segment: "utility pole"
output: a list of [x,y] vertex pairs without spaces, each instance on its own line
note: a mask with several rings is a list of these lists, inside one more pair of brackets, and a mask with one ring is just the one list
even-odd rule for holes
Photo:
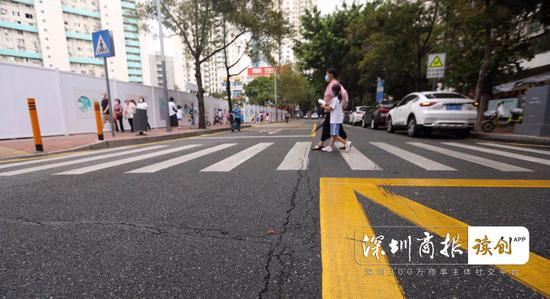
[[161,55],[161,65],[163,80],[163,84],[164,98],[166,102],[166,116],[165,114],[166,120],[166,130],[167,132],[171,131],[170,115],[168,99],[169,98],[167,85],[166,62],[164,50],[164,37],[162,27],[162,22],[163,18],[161,13],[161,9],[160,0],[156,0],[156,8],[157,18],[159,30],[159,35]]

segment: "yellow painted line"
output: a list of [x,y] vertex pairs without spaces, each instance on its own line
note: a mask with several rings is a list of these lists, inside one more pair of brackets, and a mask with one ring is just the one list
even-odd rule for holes
[[395,186],[435,187],[487,187],[510,188],[550,188],[550,180],[508,180],[486,179],[424,179],[410,178],[404,179],[376,178],[372,179],[356,178],[347,178],[343,179],[339,178],[326,178],[326,182],[332,184],[343,184],[356,186],[364,184],[369,185]]
[[[332,196],[331,200],[337,202],[348,200],[354,190],[365,196],[370,200],[390,210],[394,213],[424,229],[438,235],[443,238],[447,233],[454,234],[467,228],[468,224],[425,206],[407,198],[385,190],[381,185],[390,186],[419,186],[442,187],[488,187],[537,188],[550,188],[550,180],[472,180],[450,179],[345,179],[321,178],[321,191]],[[524,265],[495,265],[514,279],[530,287],[546,296],[550,296],[550,260],[531,252],[528,263]],[[467,236],[461,235],[461,247],[467,250]],[[340,196],[337,192],[330,192],[331,188],[347,195]],[[519,275],[512,275],[512,270],[518,270]],[[339,215],[344,220],[348,215]],[[333,225],[339,226],[338,222],[334,221]],[[362,211],[360,205],[357,210]],[[323,268],[325,260],[323,255]],[[325,281],[323,272],[323,282]]]
[[365,298],[365,294],[372,294],[379,298],[404,298],[403,293],[394,274],[390,271],[390,267],[386,256],[381,256],[377,268],[383,268],[386,275],[376,275],[366,276],[365,267],[358,264],[355,259],[354,252],[355,240],[355,231],[360,228],[370,236],[375,235],[364,212],[356,198],[353,190],[346,185],[330,185],[325,183],[321,177],[320,212],[322,268],[322,298]]

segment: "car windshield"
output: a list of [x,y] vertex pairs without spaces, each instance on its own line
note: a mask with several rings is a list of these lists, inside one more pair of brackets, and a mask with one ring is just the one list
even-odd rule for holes
[[465,99],[466,97],[460,94],[456,93],[433,93],[431,94],[425,94],[425,97],[429,99],[438,99],[455,98],[460,98]]
[[358,109],[361,111],[366,111],[370,108],[368,107],[359,107]]
[[380,107],[385,108],[389,108],[393,106],[393,103],[391,102],[381,102],[380,105]]

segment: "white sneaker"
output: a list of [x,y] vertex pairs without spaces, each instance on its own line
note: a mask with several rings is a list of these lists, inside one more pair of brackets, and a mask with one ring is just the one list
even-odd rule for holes
[[333,150],[331,146],[325,146],[327,147],[323,147],[321,150],[324,152],[332,152],[332,150]]
[[351,143],[352,145],[351,141],[347,141],[349,142],[346,142],[345,147],[345,152],[349,152],[351,148]]

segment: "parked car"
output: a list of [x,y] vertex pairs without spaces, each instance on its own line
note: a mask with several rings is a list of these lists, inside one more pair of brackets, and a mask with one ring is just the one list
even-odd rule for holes
[[354,111],[350,113],[349,118],[349,123],[352,125],[356,125],[362,122],[363,117],[366,111],[368,111],[370,107],[368,106],[356,106]]
[[376,129],[380,127],[386,127],[386,118],[389,111],[394,107],[393,103],[387,101],[383,101],[385,102],[378,103],[364,114],[362,121],[362,127],[368,127],[372,129]]
[[387,132],[393,133],[396,129],[406,128],[409,136],[414,137],[418,135],[421,131],[429,133],[433,130],[453,130],[458,137],[467,137],[471,130],[475,124],[477,116],[477,110],[475,106],[475,101],[457,93],[447,92],[415,92],[406,96],[398,103],[396,107],[390,110],[387,117]]
[[319,118],[319,114],[318,116],[317,112],[315,112],[311,114],[311,119],[318,119]]

